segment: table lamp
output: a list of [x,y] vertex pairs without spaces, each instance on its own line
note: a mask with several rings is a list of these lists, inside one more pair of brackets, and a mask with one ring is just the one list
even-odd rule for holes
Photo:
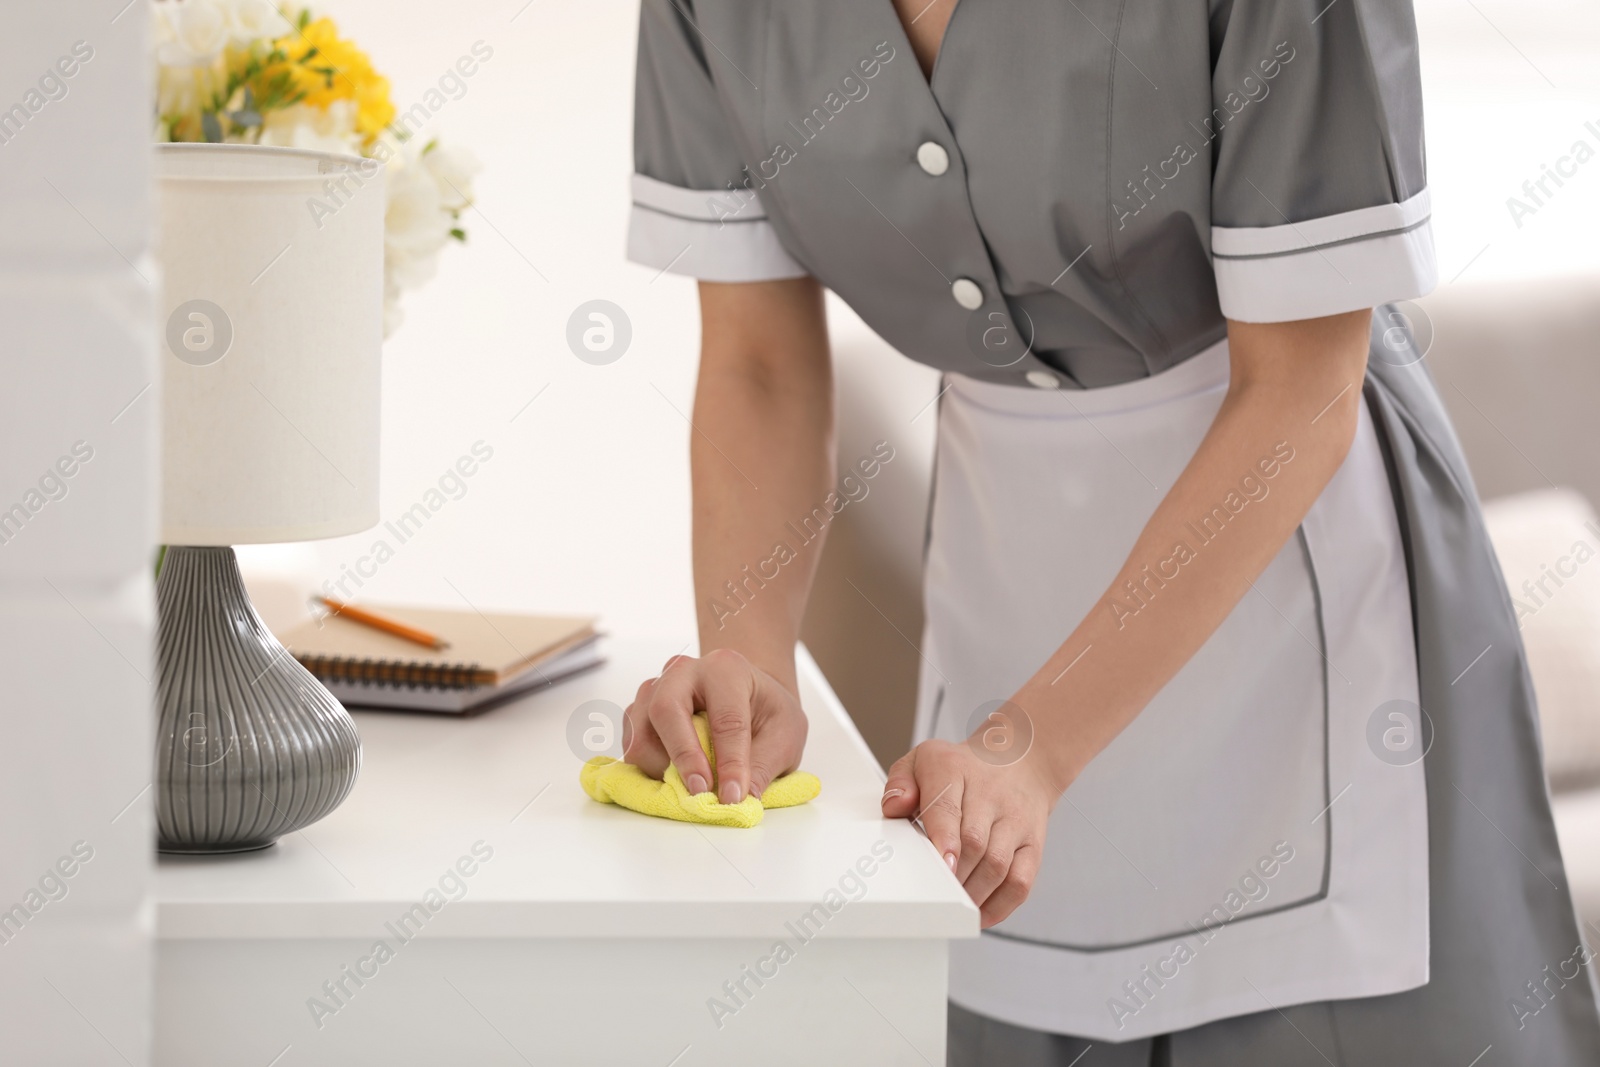
[[337,700],[271,634],[248,600],[232,545],[321,539],[368,529],[378,521],[378,457],[385,203],[382,166],[355,156],[251,145],[162,143],[155,148],[159,204],[157,246],[161,269],[162,555],[158,565],[157,765],[154,785],[161,852],[216,853],[259,849],[331,812],[349,794],[360,768],[360,744],[354,722]]

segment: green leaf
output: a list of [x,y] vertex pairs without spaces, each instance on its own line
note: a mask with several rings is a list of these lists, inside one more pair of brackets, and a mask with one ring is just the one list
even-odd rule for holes
[[467,236],[465,231],[458,227],[450,229],[449,234],[452,238],[464,243]]
[[425,155],[430,153],[435,150],[438,144],[437,137],[429,140],[422,150],[420,154]]

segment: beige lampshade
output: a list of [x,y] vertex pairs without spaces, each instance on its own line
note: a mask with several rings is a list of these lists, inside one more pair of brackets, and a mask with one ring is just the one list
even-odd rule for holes
[[155,146],[159,202],[157,253],[162,271],[159,317],[163,434],[162,540],[169,545],[219,545],[318,539],[364,530],[378,521],[378,467],[384,237],[384,175],[380,164],[354,156],[248,145],[166,144]]

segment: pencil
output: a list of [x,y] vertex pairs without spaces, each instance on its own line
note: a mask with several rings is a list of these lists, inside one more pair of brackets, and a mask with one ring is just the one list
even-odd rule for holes
[[351,620],[435,650],[442,650],[449,647],[448,642],[429,632],[394,619],[323,596],[317,598],[335,615],[343,615]]

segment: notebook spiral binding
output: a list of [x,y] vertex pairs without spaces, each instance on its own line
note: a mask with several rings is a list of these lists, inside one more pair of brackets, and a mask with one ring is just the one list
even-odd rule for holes
[[467,689],[493,683],[493,672],[485,671],[477,663],[431,664],[408,661],[366,658],[358,659],[312,655],[296,655],[299,662],[320,680],[376,687],[419,689]]

